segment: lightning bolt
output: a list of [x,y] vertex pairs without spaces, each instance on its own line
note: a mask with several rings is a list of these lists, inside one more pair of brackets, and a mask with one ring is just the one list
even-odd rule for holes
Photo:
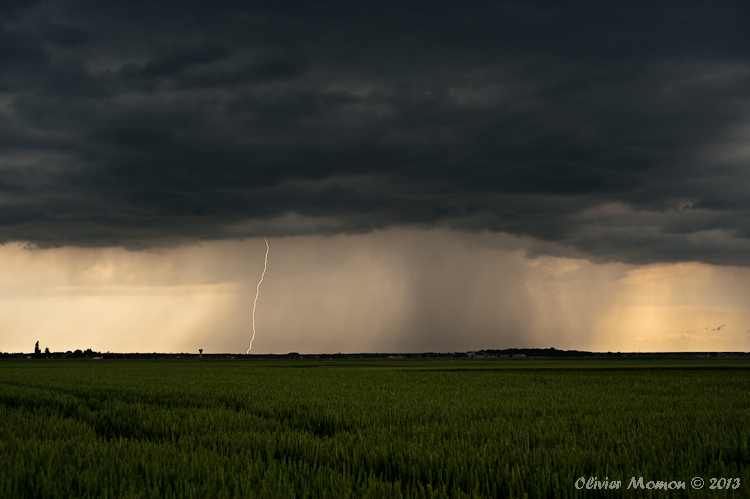
[[255,321],[255,314],[258,296],[259,296],[259,288],[263,280],[267,267],[269,247],[267,240],[264,238],[266,249],[264,265],[264,269],[259,282],[256,288],[256,294],[253,305],[252,324],[253,333],[247,353],[248,355],[252,348],[252,344],[254,340],[256,332]]

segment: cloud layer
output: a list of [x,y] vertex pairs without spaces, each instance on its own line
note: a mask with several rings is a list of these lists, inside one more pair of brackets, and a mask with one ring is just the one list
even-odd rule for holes
[[243,2],[136,2],[40,1],[0,6],[0,241],[24,241],[40,247],[115,246],[137,249],[203,240],[282,235],[357,233],[392,227],[441,227],[474,232],[500,232],[529,238],[532,252],[632,263],[692,261],[750,266],[750,61],[749,6],[743,1],[604,4],[597,2],[507,2],[424,4],[379,3],[370,7],[341,2],[278,2],[260,8]]

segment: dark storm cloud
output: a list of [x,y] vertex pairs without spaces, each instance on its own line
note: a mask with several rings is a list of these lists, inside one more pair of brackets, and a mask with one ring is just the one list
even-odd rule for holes
[[750,147],[750,16],[745,2],[602,3],[508,2],[424,4],[378,3],[377,7],[339,2],[282,2],[255,8],[243,2],[42,2],[2,5],[0,28],[0,241],[26,241],[42,247],[69,245],[144,247],[265,234],[354,233],[397,226],[504,232],[541,242],[528,250],[577,254],[598,261],[648,262],[686,260],[750,266]]

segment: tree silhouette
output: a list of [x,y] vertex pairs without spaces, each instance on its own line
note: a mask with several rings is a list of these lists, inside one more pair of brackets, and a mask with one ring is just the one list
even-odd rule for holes
[[34,353],[37,355],[38,355],[42,352],[41,351],[39,347],[39,341],[37,341],[35,345]]

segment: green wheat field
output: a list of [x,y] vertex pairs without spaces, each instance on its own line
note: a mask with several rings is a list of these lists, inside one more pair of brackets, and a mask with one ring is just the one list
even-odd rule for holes
[[[0,362],[0,498],[91,497],[376,497],[750,497],[750,363],[745,358],[678,360],[363,360],[341,361],[286,360],[272,361],[239,360],[93,361],[17,360]],[[684,481],[685,489],[669,490],[627,489],[632,476],[648,481]],[[580,478],[623,482],[618,490],[576,488]],[[721,490],[710,490],[710,478],[724,479]],[[690,485],[695,476],[706,481],[699,491]]]

